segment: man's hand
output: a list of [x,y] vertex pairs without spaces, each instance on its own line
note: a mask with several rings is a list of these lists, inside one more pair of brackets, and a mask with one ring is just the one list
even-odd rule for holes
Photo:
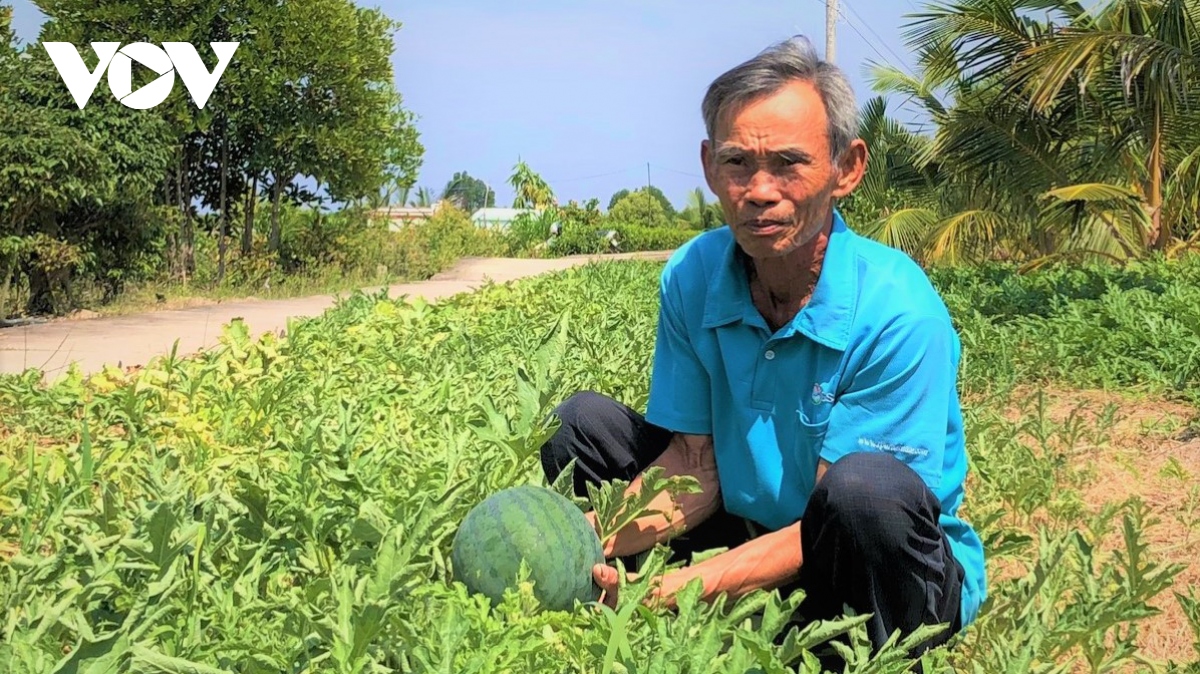
[[[617,605],[620,579],[618,568],[604,564],[598,564],[593,567],[593,578],[602,591],[600,602],[606,606],[615,609]],[[627,572],[627,579],[632,582],[638,579],[639,573]]]
[[[674,610],[676,603],[674,595],[694,579],[700,578],[703,585],[702,600],[709,602],[724,592],[732,600],[758,589],[769,591],[797,580],[802,560],[800,549],[800,522],[784,529],[761,536],[696,565],[668,572],[655,581],[655,586],[647,596],[645,602],[650,605],[660,605]],[[603,564],[593,566],[593,577],[602,590],[601,602],[615,609],[619,588],[619,572],[615,567]],[[816,482],[820,482],[830,466],[829,462],[821,459],[816,472]],[[611,541],[605,547],[606,558],[613,556],[608,552],[612,549]],[[631,582],[639,578],[637,573],[626,573]],[[594,526],[594,512],[586,515]]]
[[[602,590],[600,602],[610,608],[615,609],[617,605],[620,580],[620,574],[616,567],[604,564],[598,564],[593,567],[593,577],[596,583]],[[674,572],[670,572],[653,580],[651,589],[642,602],[648,606],[666,606],[674,609],[675,603],[672,597],[665,596],[662,591],[663,582]],[[640,574],[635,572],[627,572],[626,577],[629,582],[635,582],[640,578]]]

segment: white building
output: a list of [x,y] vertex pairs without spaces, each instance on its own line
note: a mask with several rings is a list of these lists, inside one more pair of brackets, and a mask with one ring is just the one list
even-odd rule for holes
[[471,216],[471,221],[479,227],[489,229],[499,229],[506,232],[513,221],[522,214],[529,213],[536,217],[541,214],[541,209],[497,208],[482,208],[474,212]]

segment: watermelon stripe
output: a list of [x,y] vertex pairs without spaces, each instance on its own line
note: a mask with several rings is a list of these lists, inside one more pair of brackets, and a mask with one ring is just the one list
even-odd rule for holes
[[512,586],[522,558],[521,551],[526,551],[535,593],[545,608],[568,611],[576,599],[587,602],[598,599],[599,591],[592,579],[591,565],[604,561],[600,543],[581,511],[568,499],[547,488],[530,485],[503,490],[484,500],[468,513],[453,541],[452,560],[456,577],[474,593],[483,593],[497,603],[505,589]]
[[[523,558],[531,568],[531,574],[538,578],[540,569],[535,567],[537,560],[529,557],[523,557],[518,550],[532,548],[536,548],[536,538],[532,539],[529,535],[530,529],[530,523],[537,522],[536,511],[530,508],[530,499],[524,489],[515,489],[511,497],[510,504],[499,518],[510,541],[514,548],[514,557],[512,569],[513,580]],[[514,519],[514,509],[524,516],[521,520]]]

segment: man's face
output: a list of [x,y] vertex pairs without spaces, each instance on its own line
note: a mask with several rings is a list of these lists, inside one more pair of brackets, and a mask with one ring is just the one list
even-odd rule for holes
[[865,145],[859,139],[838,165],[831,159],[827,116],[820,95],[812,83],[795,82],[768,96],[751,102],[728,114],[716,130],[714,143],[702,143],[702,159],[708,184],[720,200],[727,222],[739,244],[750,257],[758,259],[785,256],[813,239],[827,224],[834,198],[847,195],[862,177],[858,160],[865,164]]

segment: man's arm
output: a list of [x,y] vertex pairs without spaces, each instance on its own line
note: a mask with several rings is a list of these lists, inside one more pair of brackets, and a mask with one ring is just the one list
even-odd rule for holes
[[[663,477],[688,476],[696,478],[700,484],[701,492],[697,494],[680,494],[674,500],[669,492],[660,493],[650,504],[650,509],[662,511],[668,515],[655,514],[642,517],[628,524],[607,541],[604,548],[606,558],[631,555],[650,549],[655,545],[694,527],[712,515],[721,505],[719,486],[712,436],[675,434],[663,454],[649,466],[663,468]],[[626,494],[637,494],[642,488],[642,476],[638,475],[631,482]],[[586,514],[590,523],[595,527],[595,512]]]
[[[694,579],[701,578],[703,584],[702,601],[711,601],[723,593],[733,600],[759,589],[769,591],[791,583],[798,579],[803,560],[800,543],[801,525],[798,521],[789,527],[757,537],[724,553],[664,575],[658,594],[667,606],[674,608],[676,594]],[[830,464],[821,459],[816,474],[816,481],[821,480]]]
[[[683,301],[676,261],[669,262],[660,278],[660,303],[654,357],[646,419],[651,423],[675,432],[662,455],[648,467],[661,467],[665,478],[688,475],[700,481],[701,494],[681,494],[676,504],[669,494],[659,494],[650,507],[669,514],[647,516],[632,522],[605,543],[606,557],[625,556],[645,551],[711,516],[721,504],[712,433],[710,384],[708,372],[695,348],[682,309]],[[643,482],[640,475],[633,479],[627,493],[639,493]],[[595,526],[593,513],[587,516]]]
[[[841,395],[830,414],[830,420],[816,474],[818,483],[833,462],[855,451],[888,451],[909,466],[933,488],[940,482],[947,422],[955,390],[959,352],[957,338],[947,317],[915,316],[896,321],[884,331],[886,348],[873,348],[856,367],[853,386]],[[704,579],[704,598],[711,599],[725,592],[732,598],[760,588],[770,590],[796,580],[802,563],[799,524],[760,537],[702,563],[664,576],[659,594],[667,599],[696,577]]]

